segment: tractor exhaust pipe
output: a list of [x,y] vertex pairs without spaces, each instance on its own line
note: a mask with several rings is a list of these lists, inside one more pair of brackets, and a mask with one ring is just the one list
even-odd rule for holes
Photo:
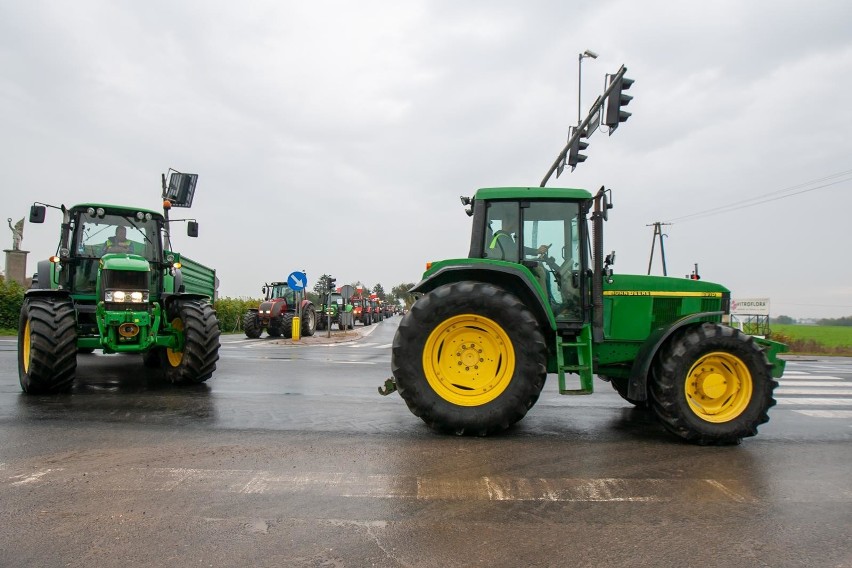
[[603,326],[603,293],[602,289],[603,273],[603,223],[607,217],[608,210],[611,206],[608,202],[604,186],[602,186],[594,198],[594,209],[592,217],[593,257],[592,302],[593,307],[592,332],[594,343],[600,343],[604,341]]

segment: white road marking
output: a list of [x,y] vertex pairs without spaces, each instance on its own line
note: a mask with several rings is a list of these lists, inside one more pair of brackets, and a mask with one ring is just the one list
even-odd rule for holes
[[49,469],[51,468],[27,474],[12,476],[8,479],[15,479],[18,481],[13,481],[10,485],[17,486],[31,484],[36,482],[49,473],[56,471],[62,471],[63,468]]
[[778,398],[777,402],[780,405],[791,405],[814,406],[824,405],[827,406],[852,406],[852,399],[820,398]]
[[[839,419],[852,419],[852,410],[818,410],[793,410],[793,412],[812,417],[820,418]],[[852,427],[851,423],[849,427]]]
[[848,389],[834,388],[789,388],[785,386],[781,386],[774,391],[776,395],[782,396],[789,395],[817,395],[838,396],[847,395],[852,397],[852,390]]
[[852,389],[852,382],[832,381],[821,381],[813,380],[815,381],[792,380],[781,380],[779,384],[783,387],[792,386],[817,387],[822,387],[845,388]]
[[[95,481],[99,490],[135,492],[222,492],[248,495],[309,493],[332,496],[361,498],[465,501],[540,502],[657,502],[692,501],[700,494],[702,502],[756,502],[757,498],[740,481],[713,479],[608,478],[534,478],[499,476],[460,478],[449,476],[406,476],[383,474],[361,474],[353,472],[310,472],[296,475],[260,470],[234,470],[183,468],[131,468],[120,472],[88,472],[88,479]],[[19,486],[44,483],[46,474],[64,471],[60,468],[43,470],[0,479],[0,485]],[[58,482],[72,484],[79,482],[80,471],[69,471]]]

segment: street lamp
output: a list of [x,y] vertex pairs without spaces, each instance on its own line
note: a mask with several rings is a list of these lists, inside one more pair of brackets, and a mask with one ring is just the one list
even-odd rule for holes
[[590,50],[585,50],[583,53],[579,54],[578,71],[578,119],[577,121],[578,127],[581,122],[581,91],[582,69],[582,62],[584,58],[588,57],[594,59],[598,58],[598,54]]

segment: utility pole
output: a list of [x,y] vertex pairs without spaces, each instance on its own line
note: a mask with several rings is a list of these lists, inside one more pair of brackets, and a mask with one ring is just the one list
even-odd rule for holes
[[[666,262],[665,257],[663,236],[667,236],[662,233],[661,226],[664,225],[671,225],[671,223],[653,222],[654,230],[654,234],[652,240],[652,245],[647,274],[650,276],[656,241],[659,240],[659,243],[662,261],[663,275],[667,276]],[[645,225],[649,227],[653,225]]]

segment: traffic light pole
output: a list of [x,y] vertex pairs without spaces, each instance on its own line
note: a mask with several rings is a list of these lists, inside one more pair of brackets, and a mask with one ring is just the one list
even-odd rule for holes
[[540,187],[545,187],[551,176],[560,166],[565,160],[570,149],[584,134],[595,116],[601,109],[612,91],[618,87],[627,70],[623,64],[617,73],[613,77],[603,94],[597,98],[591,107],[587,117],[574,130],[572,134],[541,182]]

